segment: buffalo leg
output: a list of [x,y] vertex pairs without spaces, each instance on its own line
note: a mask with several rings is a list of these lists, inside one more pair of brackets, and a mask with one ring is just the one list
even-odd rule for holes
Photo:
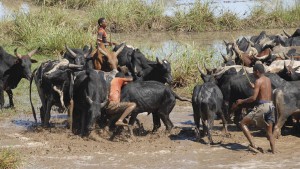
[[168,132],[172,130],[171,129],[173,128],[173,125],[169,117],[169,114],[165,115],[167,114],[160,113],[160,117],[165,125],[166,127],[166,129]]
[[153,128],[152,132],[157,132],[157,131],[161,126],[160,118],[157,112],[153,113],[152,112],[153,120]]
[[49,100],[48,98],[46,105],[45,109],[46,107],[44,119],[44,125],[43,123],[44,127],[50,127],[50,122],[49,124],[50,119],[50,115],[52,104],[53,97],[51,96],[49,96]]
[[80,132],[81,137],[83,137],[85,132],[86,117],[86,114],[84,113],[82,113],[81,120],[81,130],[80,128],[81,134]]
[[41,123],[44,124],[45,118],[45,108],[46,107],[42,106],[40,108],[40,113]]
[[196,128],[195,127],[196,139],[199,140],[200,140],[201,137],[200,132],[201,134],[200,129],[200,117],[199,106],[193,102],[192,107],[193,105],[193,113],[194,121]]
[[[206,134],[207,136],[208,134],[208,129],[207,120],[204,120],[202,117],[201,119],[203,127],[203,131],[205,137]],[[210,140],[209,135],[208,138],[209,143],[207,144],[210,144]]]
[[9,107],[13,108],[14,106],[13,99],[13,95],[12,90],[8,90],[5,92],[7,92],[9,99]]
[[228,132],[227,125],[227,121],[226,120],[223,112],[221,111],[220,113],[223,125],[223,129],[224,129],[226,135]]
[[207,125],[207,132],[209,143],[209,144],[213,144],[213,142],[212,138],[211,133],[214,123],[214,117],[210,117],[207,121],[208,122]]

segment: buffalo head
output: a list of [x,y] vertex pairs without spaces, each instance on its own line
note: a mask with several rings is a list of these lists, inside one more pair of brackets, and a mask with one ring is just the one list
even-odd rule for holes
[[[106,71],[117,70],[118,64],[118,58],[117,58],[119,54],[123,49],[125,47],[125,43],[123,43],[123,44],[116,52],[110,51],[107,49],[105,47],[103,43],[100,43],[97,48],[97,55],[96,57],[98,57],[100,61],[100,69]],[[93,56],[95,57],[95,55]],[[105,56],[102,56],[103,55]]]
[[173,79],[172,80],[171,68],[170,61],[169,63],[166,59],[160,60],[158,59],[160,58],[156,58],[158,71],[162,76],[162,80],[161,81],[162,83],[166,83],[171,84],[171,83]]

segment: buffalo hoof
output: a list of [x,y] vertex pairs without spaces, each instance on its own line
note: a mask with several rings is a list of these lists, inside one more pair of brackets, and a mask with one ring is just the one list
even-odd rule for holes
[[100,134],[97,134],[94,130],[92,131],[91,132],[88,137],[90,139],[94,141],[101,142],[103,142],[103,139],[98,135]]
[[15,108],[14,105],[7,105],[2,108],[9,109],[9,108],[14,109]]

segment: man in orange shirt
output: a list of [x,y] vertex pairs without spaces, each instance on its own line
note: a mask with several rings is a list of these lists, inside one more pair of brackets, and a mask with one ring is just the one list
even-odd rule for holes
[[136,105],[136,103],[132,102],[120,102],[121,93],[121,89],[123,85],[125,85],[133,80],[132,78],[125,78],[123,74],[122,76],[122,73],[117,73],[116,77],[111,81],[110,86],[109,99],[109,103],[107,107],[107,113],[110,114],[122,114],[121,116],[115,124],[118,126],[124,126],[128,125],[123,122],[123,121],[127,116],[131,114],[131,112],[135,109]]
[[109,46],[116,45],[116,43],[110,42],[107,41],[107,34],[105,29],[107,25],[106,19],[104,18],[99,18],[98,21],[98,26],[97,37],[97,41],[96,43],[97,45],[101,43],[104,43],[105,46]]

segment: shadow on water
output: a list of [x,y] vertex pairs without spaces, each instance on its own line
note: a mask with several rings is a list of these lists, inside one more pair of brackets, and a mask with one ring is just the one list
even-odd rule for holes
[[243,151],[248,150],[248,147],[240,144],[238,143],[230,143],[222,144],[223,143],[217,145],[220,146],[226,149],[234,151]]
[[[14,125],[19,126],[25,128],[26,128],[27,131],[31,131],[35,132],[40,131],[46,129],[50,129],[48,130],[55,129],[64,129],[68,128],[68,122],[67,124],[68,115],[64,114],[54,114],[56,115],[52,115],[51,118],[50,126],[48,127],[43,127],[41,123],[42,122],[35,123],[35,121],[30,119],[24,120],[27,118],[21,117],[17,118],[11,121]],[[38,116],[37,119],[40,119]]]
[[172,134],[168,137],[172,140],[188,140],[195,141],[195,132],[193,128],[194,127],[174,127],[173,131],[174,130],[179,130],[177,129],[181,130],[178,132],[180,133]]

